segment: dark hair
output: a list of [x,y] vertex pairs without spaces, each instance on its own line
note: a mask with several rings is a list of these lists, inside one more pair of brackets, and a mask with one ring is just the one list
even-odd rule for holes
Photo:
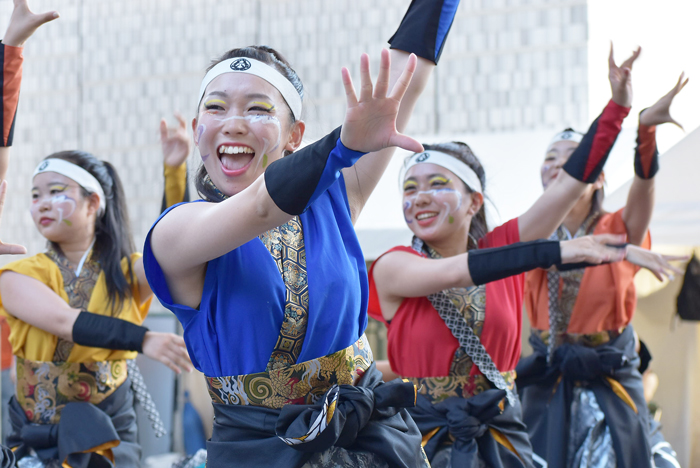
[[[303,100],[304,92],[302,81],[286,59],[278,52],[274,49],[266,46],[260,46],[255,45],[246,47],[233,49],[228,51],[214,60],[212,62],[207,69],[207,72],[219,63],[226,60],[237,57],[244,57],[260,61],[273,67],[291,82]],[[204,165],[201,164],[195,176],[195,186],[200,196],[205,199],[212,201],[222,201],[224,198],[205,182],[207,173]],[[291,120],[292,125],[296,120],[290,108],[289,113]],[[286,150],[284,156],[290,154]]]
[[[86,152],[73,150],[59,152],[49,155],[44,159],[61,159],[72,163],[86,170],[98,180],[105,194],[106,207],[102,216],[98,216],[95,222],[95,243],[93,249],[105,277],[108,295],[108,302],[112,315],[116,315],[121,308],[123,301],[131,296],[131,289],[130,285],[134,280],[134,276],[130,256],[135,250],[133,239],[131,233],[124,189],[116,171],[110,163],[98,159],[93,155]],[[125,258],[128,264],[128,281],[125,276],[120,263]],[[81,187],[83,196],[88,196],[92,193]]]
[[[433,144],[423,144],[425,150],[435,150],[449,155],[464,163],[472,169],[477,175],[482,186],[482,191],[485,191],[485,171],[480,161],[467,144],[462,142],[454,141],[453,142]],[[485,212],[485,204],[483,204],[479,211],[473,216],[469,232],[470,236],[467,247],[469,249],[478,248],[477,242],[489,232]],[[471,189],[467,185],[467,189],[471,194]]]

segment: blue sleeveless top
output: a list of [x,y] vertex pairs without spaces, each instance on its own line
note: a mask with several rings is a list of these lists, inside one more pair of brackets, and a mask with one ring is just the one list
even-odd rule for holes
[[[285,305],[285,285],[274,260],[262,241],[257,238],[208,263],[201,302],[199,310],[174,302],[161,269],[150,246],[152,227],[146,239],[143,257],[146,276],[154,293],[164,307],[172,311],[183,325],[186,344],[194,366],[209,377],[231,376],[265,371],[283,322]],[[309,313],[306,334],[298,363],[330,354],[352,345],[363,334],[367,323],[368,285],[365,261],[352,224],[343,175],[315,200],[300,217],[305,243],[309,298]],[[163,213],[153,226],[171,210],[180,205],[175,205]]]

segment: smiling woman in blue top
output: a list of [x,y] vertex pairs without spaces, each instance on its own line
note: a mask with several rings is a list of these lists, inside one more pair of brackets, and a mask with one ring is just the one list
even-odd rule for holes
[[424,462],[418,429],[403,408],[415,404],[415,386],[404,382],[382,383],[365,336],[368,286],[364,259],[353,226],[397,146],[413,151],[423,150],[418,142],[401,134],[439,56],[458,2],[415,0],[391,42],[394,50],[382,52],[379,76],[373,85],[367,55],[362,55],[359,99],[346,69],[341,73],[348,101],[344,125],[311,146],[299,150],[305,130],[302,114],[303,86],[298,76],[278,51],[256,45],[229,51],[210,67],[201,85],[197,115],[192,122],[194,139],[203,160],[195,182],[204,201],[177,205],[164,213],[151,230],[146,241],[145,262],[148,280],[160,301],[180,318],[193,364],[205,374],[217,417],[208,450],[207,466],[230,466],[238,460],[246,466],[328,466],[422,466]]

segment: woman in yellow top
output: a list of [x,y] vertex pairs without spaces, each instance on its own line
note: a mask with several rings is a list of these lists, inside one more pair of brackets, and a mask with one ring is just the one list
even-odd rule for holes
[[[191,367],[182,338],[172,334],[151,332],[140,325],[146,316],[153,295],[144,275],[140,254],[135,253],[121,180],[111,165],[85,152],[66,151],[50,155],[38,165],[33,177],[31,215],[39,231],[48,241],[47,251],[9,264],[0,269],[0,313],[6,317],[11,329],[9,340],[16,360],[16,396],[10,402],[12,433],[7,440],[18,459],[35,455],[47,466],[62,465],[72,467],[139,466],[140,449],[138,445],[134,399],[145,395],[131,362],[139,351],[165,364],[176,372]],[[15,8],[5,40],[21,45],[40,24],[39,16],[30,12],[24,0],[15,0]],[[7,160],[10,142],[3,138],[0,154]],[[6,112],[8,93],[2,95],[4,114],[14,118],[14,112]],[[21,253],[17,245],[7,253]]]
[[90,154],[77,151],[66,151],[50,155],[38,165],[33,178],[31,215],[39,231],[49,242],[45,253],[11,263],[0,270],[0,305],[10,325],[10,342],[16,359],[17,379],[16,397],[9,406],[13,432],[8,441],[20,458],[33,450],[44,463],[54,460],[73,466],[101,466],[107,458],[119,466],[138,466],[141,453],[136,441],[136,419],[127,363],[139,351],[166,364],[178,373],[181,368],[190,369],[183,340],[175,335],[151,332],[140,326],[148,311],[152,294],[144,275],[140,254],[134,253],[122,184],[113,167]]

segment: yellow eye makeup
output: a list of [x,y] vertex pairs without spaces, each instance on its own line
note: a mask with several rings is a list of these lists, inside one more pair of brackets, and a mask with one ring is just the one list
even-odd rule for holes
[[428,181],[432,184],[437,182],[438,183],[447,184],[452,181],[451,180],[441,176],[434,176]]
[[205,106],[213,104],[222,104],[226,105],[226,102],[222,100],[218,99],[212,99],[205,102]]
[[56,185],[51,185],[49,186],[49,190],[53,191],[54,190],[64,190],[68,187],[66,185],[58,184],[54,184]]
[[416,182],[408,181],[404,183],[403,188],[404,190],[408,190],[417,188],[417,185],[414,183]]
[[273,110],[276,107],[273,105],[265,102],[259,101],[253,101],[252,104],[260,106],[264,108],[269,111]]

